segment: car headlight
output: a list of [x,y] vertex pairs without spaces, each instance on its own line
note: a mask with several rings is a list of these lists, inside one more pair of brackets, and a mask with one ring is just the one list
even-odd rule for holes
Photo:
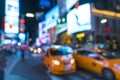
[[115,67],[120,70],[120,64],[114,64]]
[[75,61],[75,59],[71,59],[70,63],[73,64]]
[[37,49],[34,49],[34,53],[37,53]]
[[31,48],[29,48],[32,53],[33,49],[34,48],[29,47]]
[[40,49],[42,48],[39,48],[37,50],[39,54],[42,50]]
[[57,60],[52,60],[52,63],[55,65],[60,65],[60,62]]

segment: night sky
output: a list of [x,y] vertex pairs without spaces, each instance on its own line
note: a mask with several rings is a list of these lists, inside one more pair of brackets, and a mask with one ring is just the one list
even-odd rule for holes
[[[20,0],[20,14],[24,14],[23,15],[28,12],[34,13],[35,15],[36,11],[37,13],[39,8],[38,7],[39,0]],[[30,45],[34,43],[32,42],[35,42],[35,38],[37,37],[37,29],[38,25],[37,27],[37,22],[35,18],[26,18],[25,16],[25,18],[26,24],[25,22],[26,26],[26,32],[29,32],[29,38],[32,38],[33,40],[30,44]]]

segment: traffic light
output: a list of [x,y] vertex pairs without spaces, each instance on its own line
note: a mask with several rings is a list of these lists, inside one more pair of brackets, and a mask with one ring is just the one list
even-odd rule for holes
[[110,30],[110,27],[106,27],[105,30],[107,32],[111,31]]

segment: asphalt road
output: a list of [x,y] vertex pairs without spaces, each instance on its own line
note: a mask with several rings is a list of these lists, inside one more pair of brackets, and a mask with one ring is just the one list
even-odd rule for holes
[[5,80],[105,80],[101,78],[94,74],[84,70],[80,70],[80,69],[75,72],[75,73],[63,75],[57,75],[51,74],[47,72],[47,68],[45,68],[42,62],[42,59],[39,57],[28,57],[25,62],[21,61],[20,58],[14,58],[16,59],[11,61],[13,61],[11,65],[9,67],[6,72]]

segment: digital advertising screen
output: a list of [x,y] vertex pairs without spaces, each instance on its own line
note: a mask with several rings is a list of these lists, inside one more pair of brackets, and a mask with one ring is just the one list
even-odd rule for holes
[[5,39],[13,39],[11,38],[17,39],[17,36],[19,35],[15,34],[6,34],[4,35]]
[[19,33],[19,38],[22,43],[26,42],[25,41],[25,37],[26,37],[25,33]]
[[51,9],[47,14],[46,12],[45,19],[45,23],[46,27],[43,29],[45,30],[49,29],[57,25],[57,20],[59,17],[59,6],[57,5]]
[[48,32],[43,31],[44,26],[44,22],[40,22],[39,25],[39,38],[38,36],[40,44],[47,44],[45,43],[49,42],[50,38],[50,36]]
[[5,15],[14,16],[19,16],[19,0],[6,0],[5,5]]
[[19,33],[19,0],[5,0],[5,19],[4,23],[5,21],[4,25],[5,23],[4,29],[5,34],[6,33],[10,33],[11,35],[11,33],[15,34]]
[[70,8],[74,6],[74,4],[79,0],[66,0],[66,9],[67,11],[71,9]]
[[19,33],[19,19],[16,17],[10,16],[6,16],[5,19],[5,25],[4,32],[7,33],[11,33],[15,34]]
[[70,11],[69,12],[67,15],[67,28],[68,34],[72,34],[78,32],[89,30],[91,30],[92,27],[91,22],[91,14],[90,3],[86,3],[86,4],[79,5],[79,7],[78,8],[74,8]]
[[51,6],[50,0],[39,0],[39,7],[45,7],[50,8]]

